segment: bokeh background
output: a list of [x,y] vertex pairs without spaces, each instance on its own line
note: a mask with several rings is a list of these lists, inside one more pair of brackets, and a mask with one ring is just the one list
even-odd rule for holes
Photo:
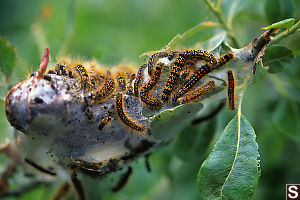
[[[209,21],[217,21],[216,17],[208,8],[203,0],[87,0],[54,0],[50,1],[42,0],[0,0],[0,35],[16,48],[16,61],[10,78],[5,77],[0,70],[1,86],[0,95],[3,100],[9,88],[21,80],[25,79],[26,75],[38,67],[41,54],[46,46],[50,47],[51,59],[68,55],[82,57],[86,59],[96,58],[99,62],[110,66],[123,62],[132,62],[138,67],[144,60],[139,57],[142,53],[160,49],[168,43],[176,34],[184,32],[188,29],[202,22]],[[296,57],[289,63],[284,63],[283,70],[279,73],[264,73],[246,91],[242,108],[244,116],[248,119],[256,131],[259,148],[262,174],[255,194],[253,199],[285,199],[285,183],[300,183],[300,58],[300,36],[299,31],[277,43],[291,49]],[[105,183],[118,175],[107,176],[98,187],[103,199],[202,199],[197,187],[196,181],[198,170],[214,142],[213,136],[221,133],[226,125],[233,117],[235,113],[225,108],[213,120],[189,127],[177,136],[171,144],[158,150],[149,158],[152,170],[149,174],[145,167],[143,157],[133,164],[133,174],[130,178],[127,185],[119,192],[114,194],[104,191]],[[234,0],[237,6],[233,19],[233,30],[241,47],[245,45],[263,32],[260,28],[283,19],[293,17],[299,20],[300,14],[300,1],[294,0]],[[5,199],[49,199],[53,194],[58,183],[48,185],[40,185],[19,197],[9,197]],[[3,110],[4,102],[0,101],[0,144],[4,144],[5,138],[12,138],[12,130],[7,121]],[[185,41],[184,46],[189,47],[201,40],[216,34],[216,30],[197,34]],[[224,0],[222,6],[225,16],[229,16],[232,0]],[[4,155],[0,155],[0,172],[4,171],[8,161]],[[19,186],[18,177],[12,177],[10,181],[13,189]],[[88,185],[90,180],[85,180]]]

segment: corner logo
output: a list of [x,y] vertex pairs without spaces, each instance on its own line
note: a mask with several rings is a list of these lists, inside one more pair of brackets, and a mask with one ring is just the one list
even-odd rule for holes
[[300,200],[300,184],[286,184],[286,200]]

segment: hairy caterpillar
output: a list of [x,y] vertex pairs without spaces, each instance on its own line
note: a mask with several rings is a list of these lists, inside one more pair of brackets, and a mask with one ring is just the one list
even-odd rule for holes
[[203,60],[214,66],[215,65],[217,64],[217,61],[213,54],[209,53],[208,51],[202,50],[188,50],[179,54],[179,55],[174,63],[171,67],[170,74],[166,84],[162,93],[162,98],[163,102],[169,101],[168,100],[168,99],[174,87],[177,82],[178,77],[179,78],[182,67],[185,65],[186,60],[192,59]]
[[151,97],[149,94],[150,90],[156,85],[160,77],[162,69],[164,65],[163,63],[160,63],[156,64],[153,77],[144,85],[143,86],[140,92],[140,97],[143,102],[147,105],[151,107],[159,107],[161,104],[160,100],[157,98]]
[[212,69],[216,69],[224,65],[229,62],[229,61],[233,59],[233,57],[234,57],[232,52],[228,53],[222,56],[218,59],[216,67]]
[[215,82],[213,81],[207,81],[209,82],[205,83],[189,93],[186,94],[186,95],[179,99],[179,100],[182,104],[185,103],[189,103],[194,102],[198,100],[205,94],[211,91],[215,86]]
[[147,65],[148,69],[148,73],[151,78],[153,75],[153,67],[155,63],[156,63],[159,58],[161,58],[169,56],[169,53],[165,52],[160,52],[153,54],[149,59]]
[[123,97],[122,93],[117,93],[116,97],[115,98],[115,104],[117,112],[117,113],[122,122],[128,126],[129,127],[136,131],[141,132],[145,131],[145,129],[146,127],[139,124],[128,117],[124,110],[123,103]]
[[233,110],[235,109],[235,81],[233,72],[230,70],[228,71],[227,72],[227,76],[228,84],[227,82],[228,87],[227,90],[227,94],[228,104],[230,109]]
[[127,90],[126,89],[126,82],[125,78],[124,73],[120,72],[117,74],[118,85],[119,83],[119,88],[123,91]]
[[85,67],[81,64],[77,64],[75,67],[78,72],[82,82],[84,89],[86,86],[87,85],[91,85],[90,81],[89,76]]
[[143,76],[143,72],[144,70],[147,66],[147,64],[142,64],[144,65],[140,66],[139,70],[138,70],[136,78],[134,82],[134,92],[135,96],[138,96],[139,94],[139,87],[141,83]]
[[115,83],[113,78],[108,76],[108,77],[105,78],[105,82],[102,87],[101,86],[98,90],[92,91],[94,92],[89,93],[88,97],[94,100],[102,100],[112,95],[115,88]]
[[210,72],[211,72],[211,66],[208,64],[206,64],[202,66],[197,70],[194,73],[188,80],[176,93],[173,97],[173,101],[175,101],[183,95],[191,88],[198,83],[199,80],[204,76]]

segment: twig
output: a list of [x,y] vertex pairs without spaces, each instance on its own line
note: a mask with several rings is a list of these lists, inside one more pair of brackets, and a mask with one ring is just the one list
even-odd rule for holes
[[129,178],[132,173],[132,168],[130,167],[129,166],[126,173],[122,175],[121,179],[119,181],[117,186],[113,188],[112,189],[113,192],[117,192],[124,187],[127,182]]
[[221,11],[221,1],[219,1],[217,6],[216,8],[210,0],[204,0],[208,6],[209,8],[215,15],[219,21],[220,23],[227,32],[228,35],[231,40],[232,40],[233,44],[234,47],[239,48],[240,46],[238,42],[236,37],[233,32],[231,26],[225,18],[222,12]]
[[223,108],[225,104],[225,101],[224,101],[220,103],[217,108],[216,108],[210,113],[209,114],[202,117],[200,117],[192,121],[192,125],[198,124],[202,122],[210,119],[217,115]]
[[27,158],[25,158],[25,162],[29,164],[36,169],[39,170],[39,171],[52,176],[56,176],[56,173],[42,167],[38,165],[32,161]]

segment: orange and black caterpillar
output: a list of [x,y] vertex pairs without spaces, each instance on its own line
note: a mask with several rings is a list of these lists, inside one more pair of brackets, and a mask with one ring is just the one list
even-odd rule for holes
[[232,54],[231,52],[224,55],[217,60],[217,64],[214,66],[206,64],[202,66],[197,70],[195,72],[189,79],[176,93],[173,97],[173,101],[175,101],[182,96],[190,89],[196,85],[202,77],[209,73],[213,70],[218,68],[224,65],[228,62],[233,58],[233,52]]
[[159,53],[154,53],[149,59],[147,65],[148,69],[148,73],[151,78],[153,75],[153,65],[156,63],[159,58],[168,57],[169,55],[169,53],[165,52],[157,52]]
[[144,69],[147,67],[147,64],[143,64],[139,69],[137,73],[136,80],[135,78],[134,85],[134,95],[137,96],[139,95],[139,87],[141,83],[143,76]]
[[117,94],[115,98],[115,104],[117,112],[118,115],[122,122],[128,126],[129,127],[138,132],[142,132],[145,131],[146,127],[142,125],[139,124],[128,117],[124,110],[123,103],[123,97],[122,93],[117,93]]
[[183,66],[185,65],[186,60],[194,59],[199,60],[204,60],[213,66],[217,64],[217,61],[213,54],[209,53],[208,51],[202,50],[188,50],[179,54],[179,55],[174,63],[172,64],[169,77],[162,93],[162,98],[163,102],[169,101],[168,100],[170,95],[173,89],[176,84]]
[[176,93],[173,97],[173,101],[175,101],[182,96],[190,89],[196,85],[199,81],[203,77],[210,72],[211,72],[211,66],[209,64],[205,64],[195,71],[194,73],[187,81]]
[[229,62],[229,61],[233,59],[233,57],[234,57],[232,52],[228,53],[222,56],[218,59],[217,64],[213,69],[216,69],[224,65]]
[[85,85],[91,85],[90,81],[89,76],[86,69],[83,65],[79,64],[78,63],[75,67],[77,71],[78,72],[81,79],[81,82],[84,88],[87,86]]
[[228,103],[230,109],[233,110],[235,109],[235,84],[234,75],[232,71],[230,70],[228,71],[227,72],[227,77],[228,81],[227,85],[228,85],[227,91],[227,95]]
[[198,100],[205,94],[206,94],[212,90],[215,86],[215,82],[213,81],[208,81],[208,82],[202,85],[195,90],[188,93],[183,97],[179,99],[180,103],[184,104],[185,103],[189,103],[194,102]]
[[105,78],[105,82],[104,82],[103,86],[98,89],[93,91],[88,94],[88,97],[94,100],[102,100],[112,95],[114,91],[115,87],[115,84],[114,79],[109,76]]
[[124,73],[120,72],[117,74],[117,78],[120,90],[125,91],[126,89],[126,83]]
[[142,102],[151,107],[157,107],[161,106],[161,103],[159,99],[157,98],[151,97],[149,94],[150,90],[156,85],[159,80],[161,73],[162,69],[164,66],[164,64],[159,62],[159,63],[156,64],[153,76],[142,88],[140,92],[140,97],[142,101]]

